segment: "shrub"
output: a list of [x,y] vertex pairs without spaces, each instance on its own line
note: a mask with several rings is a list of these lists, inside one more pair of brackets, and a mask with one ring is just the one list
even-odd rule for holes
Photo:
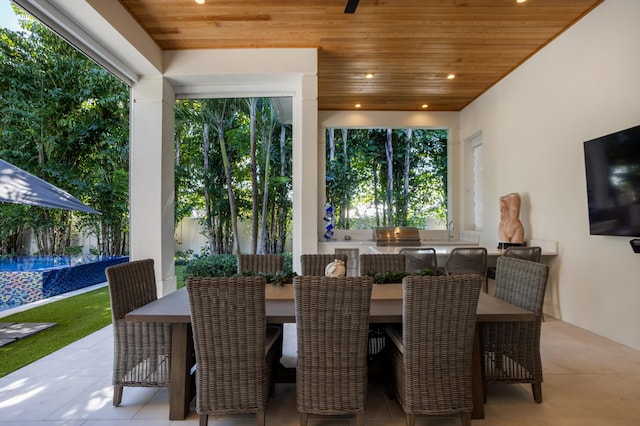
[[[235,255],[229,254],[220,254],[211,256],[198,256],[186,262],[185,278],[192,276],[208,277],[221,276],[228,277],[233,276],[237,276],[237,259]],[[284,282],[290,282],[295,274],[292,271],[292,253],[284,253],[284,272],[269,274],[258,274],[265,276],[269,282],[280,285]]]
[[64,248],[64,254],[67,255],[81,255],[82,253],[82,246],[70,246]]
[[218,254],[220,255],[206,256],[200,256],[190,260],[186,263],[185,278],[192,276],[232,276],[237,273],[237,263],[236,256],[231,254]]
[[187,265],[188,261],[194,256],[194,251],[190,249],[189,250],[182,252],[184,251],[176,251],[175,256],[175,265],[179,266],[183,266]]

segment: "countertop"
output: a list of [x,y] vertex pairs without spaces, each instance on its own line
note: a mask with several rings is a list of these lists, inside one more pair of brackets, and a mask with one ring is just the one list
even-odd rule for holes
[[[425,248],[434,248],[438,255],[446,256],[450,254],[453,248],[460,247],[469,247],[480,246],[477,242],[461,241],[436,241],[422,240],[420,246],[377,246],[375,241],[371,240],[323,240],[318,243],[320,247],[333,248],[350,249],[348,248],[360,249],[362,254],[362,249],[366,249],[369,253],[376,254],[392,254],[399,253],[401,249],[406,248],[416,249]],[[497,247],[487,247],[488,255],[495,256],[499,256],[503,254],[504,250],[497,249]],[[557,251],[548,249],[543,246],[542,256],[553,256],[557,255]],[[323,252],[327,250],[320,250]]]

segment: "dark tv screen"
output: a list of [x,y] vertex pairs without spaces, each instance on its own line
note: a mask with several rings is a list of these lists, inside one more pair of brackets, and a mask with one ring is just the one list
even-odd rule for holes
[[590,231],[590,235],[636,236],[640,236],[640,126],[634,127],[584,142],[584,149]]

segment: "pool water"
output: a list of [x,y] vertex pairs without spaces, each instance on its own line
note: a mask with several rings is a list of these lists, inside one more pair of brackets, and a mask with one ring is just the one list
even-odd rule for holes
[[97,262],[112,259],[119,258],[119,256],[111,256],[81,255],[79,256],[23,256],[6,258],[0,259],[0,272],[33,271],[47,270],[56,268],[74,266],[82,264]]
[[129,261],[128,256],[26,256],[3,259],[0,260],[0,311],[86,287],[106,281],[105,269],[110,266]]

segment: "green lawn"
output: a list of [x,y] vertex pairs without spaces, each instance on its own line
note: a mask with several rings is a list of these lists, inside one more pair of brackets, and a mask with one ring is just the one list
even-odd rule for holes
[[[106,286],[83,294],[70,297],[54,302],[1,318],[0,322],[54,322],[59,325],[0,348],[0,378],[110,324],[111,320],[111,313],[108,289]],[[179,288],[183,286],[184,266],[176,266],[176,274]]]
[[104,287],[82,294],[64,299],[1,318],[1,322],[54,322],[59,325],[0,348],[0,378],[73,342],[110,324],[111,316],[108,287]]

